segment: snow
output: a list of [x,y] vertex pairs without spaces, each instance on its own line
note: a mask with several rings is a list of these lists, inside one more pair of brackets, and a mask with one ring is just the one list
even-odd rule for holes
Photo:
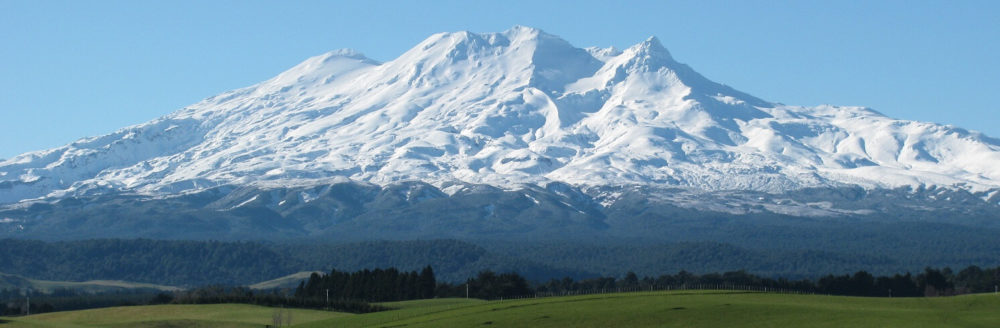
[[258,195],[254,195],[254,196],[232,207],[226,210],[234,210],[234,209],[242,207],[252,202],[257,200],[259,196]]
[[433,35],[395,59],[381,64],[354,50],[339,50],[313,57],[265,82],[205,99],[159,119],[102,136],[82,139],[63,147],[20,155],[0,162],[0,203],[113,190],[152,195],[172,194],[223,185],[313,185],[350,180],[384,185],[405,181],[425,181],[452,194],[468,184],[485,184],[507,189],[558,182],[580,186],[644,185],[710,190],[746,190],[776,192],[808,187],[856,185],[871,188],[928,185],[983,191],[1000,188],[1000,140],[951,126],[894,119],[867,108],[835,106],[800,107],[768,102],[711,81],[674,59],[655,37],[623,50],[611,48],[576,48],[559,37],[520,25],[502,33],[441,33]]
[[529,194],[524,194],[524,196],[536,204],[537,205],[542,203],[534,197]]

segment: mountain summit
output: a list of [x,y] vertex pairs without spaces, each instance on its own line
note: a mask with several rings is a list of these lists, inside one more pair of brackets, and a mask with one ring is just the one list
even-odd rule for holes
[[704,190],[740,190],[776,192],[805,188],[857,186],[872,188],[931,185],[987,193],[1000,186],[1000,141],[952,126],[892,119],[867,108],[830,106],[800,107],[768,102],[711,81],[673,58],[654,36],[627,49],[577,48],[558,37],[533,28],[518,26],[500,33],[442,33],[433,35],[392,61],[380,63],[352,50],[340,50],[313,57],[265,82],[214,96],[153,121],[102,136],[83,139],[59,148],[29,153],[0,162],[0,204],[34,199],[122,192],[149,195],[167,195],[227,185],[311,185],[350,180],[384,186],[409,181],[422,181],[446,191],[478,183],[510,189],[556,182],[582,187],[631,185]]

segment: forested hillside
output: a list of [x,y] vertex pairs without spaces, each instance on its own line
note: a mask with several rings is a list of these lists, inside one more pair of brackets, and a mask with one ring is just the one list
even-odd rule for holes
[[[815,279],[828,274],[850,274],[863,270],[875,275],[889,275],[902,272],[919,272],[928,266],[962,268],[972,265],[987,267],[997,266],[999,260],[984,251],[996,246],[983,240],[964,241],[973,256],[947,257],[944,250],[925,254],[905,249],[898,250],[860,249],[862,242],[819,250],[755,248],[728,243],[708,242],[645,243],[622,240],[594,243],[559,241],[529,242],[479,241],[475,243],[455,240],[387,241],[329,244],[320,243],[288,244],[253,242],[171,241],[140,239],[109,239],[57,242],[6,239],[0,241],[0,271],[35,279],[79,281],[94,280],[119,280],[177,286],[199,286],[212,284],[247,285],[303,271],[353,271],[383,267],[394,267],[406,271],[420,270],[428,265],[433,267],[438,281],[459,282],[482,271],[517,272],[530,281],[544,281],[563,278],[584,279],[602,276],[619,276],[628,271],[651,276],[684,270],[695,273],[721,272],[742,270],[765,277],[796,279]],[[887,251],[898,256],[886,256]]]

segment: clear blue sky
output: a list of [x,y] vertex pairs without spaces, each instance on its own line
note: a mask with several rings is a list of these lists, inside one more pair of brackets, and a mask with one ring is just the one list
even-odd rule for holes
[[88,1],[0,0],[0,158],[9,158],[20,153],[60,146],[81,137],[110,133],[119,128],[148,121],[215,94],[265,80],[311,56],[339,48],[353,48],[381,61],[391,60],[431,34],[447,31],[499,32],[518,24],[540,28],[577,46],[625,47],[657,35],[678,61],[686,63],[709,78],[770,101],[801,105],[831,104],[868,106],[896,118],[952,124],[1000,138],[1000,1],[630,1],[623,3],[616,1],[351,1]]

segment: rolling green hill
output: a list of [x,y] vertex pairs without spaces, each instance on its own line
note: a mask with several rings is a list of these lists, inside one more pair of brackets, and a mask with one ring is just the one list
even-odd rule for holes
[[[306,310],[292,310],[294,327],[466,327],[479,326],[502,327],[778,327],[997,327],[1000,323],[1000,295],[986,294],[936,298],[868,298],[713,291],[669,291],[608,294],[497,301],[457,299],[440,299],[387,303],[398,310],[358,315]],[[225,327],[261,326],[270,323],[274,308],[242,305],[178,306],[164,305],[89,310],[0,319],[8,321],[0,327],[79,327],[83,326],[146,327],[200,326]]]

